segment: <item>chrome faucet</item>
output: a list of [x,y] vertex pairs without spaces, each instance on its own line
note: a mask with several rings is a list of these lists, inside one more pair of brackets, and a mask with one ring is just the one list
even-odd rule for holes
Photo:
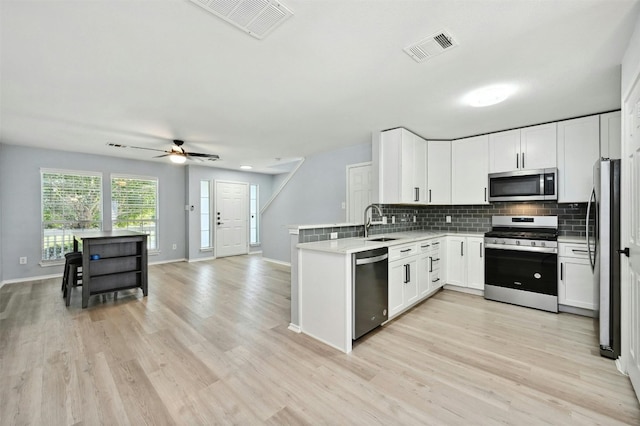
[[364,213],[364,222],[363,220],[364,226],[364,237],[367,238],[368,236],[368,229],[371,225],[371,223],[368,219],[367,214],[369,209],[373,207],[377,209],[378,214],[382,217],[383,213],[379,206],[374,204],[371,204],[365,208]]

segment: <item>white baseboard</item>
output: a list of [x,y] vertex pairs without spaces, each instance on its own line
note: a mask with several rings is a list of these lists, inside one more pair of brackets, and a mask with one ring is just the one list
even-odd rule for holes
[[285,262],[269,258],[265,257],[263,257],[263,261],[264,259],[265,261],[277,264],[284,266],[291,267],[291,265],[289,262]]
[[205,261],[215,260],[217,258],[214,256],[209,256],[211,257],[198,258],[192,259],[188,259],[187,262],[190,263]]
[[60,274],[52,274],[39,276],[19,278],[6,280],[2,281],[0,285],[17,283],[33,281],[40,280],[44,280],[56,278],[62,278],[63,274],[59,273]]
[[443,288],[449,290],[451,290],[469,294],[480,296],[484,297],[484,291],[482,290],[467,288],[449,284],[445,284]]
[[301,329],[300,326],[296,325],[292,323],[290,323],[288,327],[289,330],[294,332],[297,333],[301,333]]
[[257,250],[259,251],[251,251],[247,254],[252,255],[262,254],[262,250]]
[[171,263],[182,262],[187,262],[187,260],[186,258],[182,258],[180,259],[173,259],[160,261],[148,262],[148,265],[155,265]]

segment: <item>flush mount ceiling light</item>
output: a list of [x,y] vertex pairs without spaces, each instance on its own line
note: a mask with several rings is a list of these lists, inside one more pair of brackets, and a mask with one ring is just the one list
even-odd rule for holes
[[246,170],[251,170],[252,168],[252,166],[248,165],[241,165],[240,168]]
[[463,102],[474,107],[484,107],[494,105],[505,100],[516,91],[515,85],[499,84],[484,87],[473,91],[469,93],[463,98]]

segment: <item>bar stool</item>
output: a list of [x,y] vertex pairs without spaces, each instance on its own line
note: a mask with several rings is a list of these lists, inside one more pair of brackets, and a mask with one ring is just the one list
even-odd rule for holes
[[70,306],[70,300],[71,288],[78,286],[78,281],[82,279],[82,272],[78,269],[82,267],[82,253],[78,252],[73,252],[65,254],[65,264],[62,283],[63,298],[64,296],[66,301],[66,306]]

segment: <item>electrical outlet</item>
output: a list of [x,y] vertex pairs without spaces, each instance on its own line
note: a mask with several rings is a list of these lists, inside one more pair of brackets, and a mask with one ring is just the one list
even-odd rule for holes
[[451,223],[452,221],[452,217],[448,215],[447,217],[446,215],[446,223]]
[[330,234],[330,238],[331,240],[339,238],[338,237],[338,233],[336,232],[331,232]]
[[175,250],[177,249],[177,244],[174,243],[172,246],[172,249]]
[[346,209],[346,204],[347,203],[343,202],[341,203],[341,207],[343,210]]
[[392,216],[392,224],[395,224],[396,222],[395,216]]
[[416,223],[417,222],[417,218],[414,214],[413,218],[413,222]]
[[19,260],[19,264],[24,265],[28,264],[27,263],[27,257],[20,257]]
[[388,223],[387,218],[388,217],[384,216],[382,218],[382,224],[386,224]]

